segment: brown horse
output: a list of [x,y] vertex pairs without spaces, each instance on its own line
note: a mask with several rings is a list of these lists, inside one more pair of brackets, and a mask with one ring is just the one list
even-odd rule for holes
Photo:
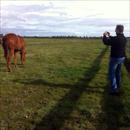
[[11,71],[11,66],[10,68],[11,60],[11,59],[14,55],[14,64],[16,68],[17,60],[17,52],[20,52],[21,58],[21,63],[24,64],[25,60],[25,52],[26,54],[25,47],[25,43],[23,37],[20,36],[12,33],[8,33],[10,34],[6,34],[2,39],[2,44],[4,51],[4,56],[7,62],[7,67],[8,71]]

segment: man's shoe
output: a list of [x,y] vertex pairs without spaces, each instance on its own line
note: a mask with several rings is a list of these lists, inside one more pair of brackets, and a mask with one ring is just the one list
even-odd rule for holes
[[120,95],[120,91],[117,89],[113,91],[112,89],[109,93],[110,95],[114,95],[119,96]]

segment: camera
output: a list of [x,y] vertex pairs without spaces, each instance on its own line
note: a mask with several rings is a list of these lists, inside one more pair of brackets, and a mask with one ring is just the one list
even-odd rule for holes
[[107,37],[111,36],[110,35],[110,34],[107,30],[106,33],[105,31],[103,35]]

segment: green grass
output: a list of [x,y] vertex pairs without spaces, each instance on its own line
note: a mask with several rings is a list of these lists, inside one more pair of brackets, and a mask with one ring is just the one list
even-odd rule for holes
[[[122,90],[125,92],[120,97],[108,95],[108,84],[107,75],[109,56],[109,48],[103,45],[101,40],[69,39],[58,39],[26,38],[27,50],[27,55],[25,67],[19,64],[15,70],[12,64],[13,72],[6,72],[6,66],[5,61],[3,57],[2,48],[0,48],[0,58],[1,56],[0,65],[0,104],[0,116],[1,124],[0,126],[1,130],[130,130],[130,79],[126,68],[123,65],[122,74]],[[129,51],[127,54],[129,58],[130,56]]]

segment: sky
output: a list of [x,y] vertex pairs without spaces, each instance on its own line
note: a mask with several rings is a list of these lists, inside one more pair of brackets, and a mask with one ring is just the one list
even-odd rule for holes
[[12,32],[20,35],[29,36],[51,36],[64,35],[69,36],[67,35],[80,36],[101,36],[104,31],[108,31],[113,35],[115,35],[115,26],[118,24],[123,24],[125,28],[125,35],[130,36],[130,20],[129,16],[130,8],[130,4],[129,0],[79,0],[81,1],[75,0],[58,0],[60,1],[55,0],[51,1],[51,0],[47,1],[47,0],[42,1],[40,0],[36,1],[32,0],[21,1],[23,0],[16,1],[10,0],[9,1],[5,0],[1,0],[0,21],[0,27],[1,25],[0,33],[7,33]]

